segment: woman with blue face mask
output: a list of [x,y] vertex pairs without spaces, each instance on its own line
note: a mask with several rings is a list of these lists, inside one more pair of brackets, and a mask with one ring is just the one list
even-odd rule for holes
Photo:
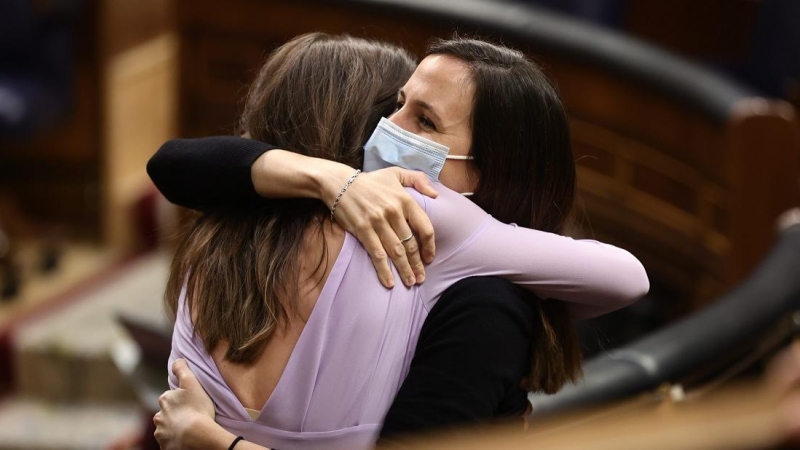
[[[433,312],[448,286],[472,275],[503,276],[546,298],[559,298],[541,304],[566,305],[579,316],[591,316],[625,305],[647,292],[647,278],[639,263],[626,252],[594,242],[580,242],[556,235],[567,225],[574,187],[574,171],[565,116],[556,94],[538,69],[516,52],[479,41],[444,41],[433,49],[399,93],[397,111],[372,134],[360,156],[347,156],[334,149],[316,146],[314,151],[327,161],[309,162],[306,157],[274,151],[262,155],[265,172],[278,167],[284,175],[287,165],[327,164],[330,170],[307,169],[312,175],[305,179],[292,173],[303,184],[325,186],[341,172],[348,175],[325,203],[338,223],[337,208],[349,198],[358,205],[353,193],[364,177],[353,166],[364,166],[412,160],[433,179],[438,195],[435,200],[410,193],[416,205],[428,213],[436,231],[437,258],[431,262],[424,280],[417,276],[390,290],[380,287],[388,283],[366,276],[365,266],[376,262],[333,222],[320,224],[321,232],[333,245],[322,244],[328,253],[324,276],[312,286],[323,290],[307,298],[306,314],[328,306],[330,313],[315,321],[307,315],[299,328],[306,340],[287,334],[283,353],[268,343],[256,353],[277,352],[289,359],[284,369],[291,375],[310,374],[322,394],[329,388],[348,409],[355,387],[368,386],[370,391],[362,393],[367,409],[357,413],[369,430],[345,430],[340,433],[372,433],[375,417],[383,417],[409,368],[413,345],[428,311]],[[218,419],[231,430],[259,434],[251,427],[234,423],[242,405],[218,390],[230,388],[241,403],[260,404],[264,394],[253,384],[225,383],[231,379],[258,375],[235,364],[237,347],[231,345],[220,355],[211,344],[194,339],[189,325],[204,323],[187,312],[202,302],[204,277],[211,272],[202,264],[216,259],[215,234],[204,234],[200,222],[199,244],[190,238],[182,244],[172,276],[173,295],[186,282],[185,292],[172,296],[178,317],[174,357],[196,357],[191,361],[205,388],[216,393]],[[331,415],[352,424],[346,413],[336,414],[336,406],[319,399],[327,414],[314,419],[315,399],[306,396],[312,388],[297,380],[279,390],[287,372],[279,372],[264,410],[254,420],[276,420],[269,412],[287,411],[283,426],[291,430],[294,412],[310,418],[311,429],[282,431],[301,433],[287,441],[273,435],[263,442],[292,443],[307,431],[317,433],[339,432],[336,424],[324,423]],[[298,128],[277,119],[291,115],[291,111],[274,107],[275,97],[258,100],[260,89],[272,92],[284,73],[269,70],[269,61],[251,93],[242,125],[255,139],[271,141],[285,148],[306,147],[300,151],[313,156],[309,142],[279,141]],[[551,391],[537,365],[548,359],[545,349],[535,354],[529,382]],[[410,230],[391,224],[400,246],[413,244]],[[315,354],[334,372],[310,368],[302,355]],[[318,334],[321,326],[334,316],[338,325],[349,324],[328,334]],[[416,176],[392,169],[395,180]],[[257,355],[252,367],[272,367]],[[221,220],[232,228],[230,213],[208,221]],[[543,229],[551,233],[522,229],[502,222]],[[364,292],[368,299],[354,300],[353,290]],[[337,354],[338,344],[343,352],[357,348],[356,355]],[[208,348],[212,360],[202,358],[202,347]],[[355,342],[346,333],[361,329]],[[308,350],[323,344],[327,350],[321,353]],[[366,321],[350,323],[349,317],[367,317]],[[295,400],[312,409],[298,411]],[[212,333],[196,330],[205,340]],[[343,251],[349,255],[347,264],[341,261]],[[468,200],[458,193],[474,193]],[[296,357],[307,364],[291,364]],[[475,205],[493,213],[494,219]],[[163,405],[172,405],[168,394]],[[347,358],[346,367],[335,368]],[[296,392],[294,400],[285,390]],[[298,251],[298,244],[287,248]]]

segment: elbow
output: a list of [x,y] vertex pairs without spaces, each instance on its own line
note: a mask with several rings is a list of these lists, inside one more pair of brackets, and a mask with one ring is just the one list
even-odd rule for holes
[[640,299],[649,293],[650,285],[649,279],[644,267],[643,267],[640,262],[639,266],[640,270],[640,275],[637,282],[633,297],[635,302]]
[[615,274],[606,278],[607,288],[605,299],[606,307],[604,313],[625,308],[635,303],[647,294],[650,288],[650,282],[644,267],[638,259],[628,252],[623,250],[621,254],[622,258],[617,260],[614,266],[617,269],[612,272],[606,270],[606,274]]
[[182,174],[180,165],[176,163],[176,158],[179,148],[177,145],[177,140],[170,140],[163,144],[157,151],[148,161],[146,165],[146,171],[151,181],[162,195],[171,203],[183,206],[187,205],[186,200],[176,195],[177,190],[173,186],[183,183],[180,179]]
[[643,265],[632,255],[626,251],[623,251],[624,258],[615,260],[613,266],[616,269],[603,271],[606,276],[602,281],[604,288],[599,293],[597,290],[591,291],[594,301],[601,299],[599,303],[574,305],[572,310],[575,318],[582,320],[602,315],[631,306],[649,292],[650,284],[648,277]]
[[621,294],[619,308],[623,308],[631,305],[639,300],[649,292],[650,284],[648,276],[644,267],[639,260],[631,255],[630,257],[632,260],[630,270],[625,272],[629,275],[621,282],[624,287]]
[[172,168],[171,160],[170,156],[171,152],[171,141],[168,141],[161,146],[151,157],[146,164],[146,171],[152,182],[160,189],[161,185],[165,182],[166,174],[170,172]]

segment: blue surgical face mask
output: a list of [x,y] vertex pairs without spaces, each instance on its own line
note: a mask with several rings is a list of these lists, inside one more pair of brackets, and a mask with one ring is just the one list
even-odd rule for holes
[[372,135],[364,146],[364,153],[363,171],[367,172],[389,167],[396,166],[411,170],[416,170],[424,172],[432,179],[438,181],[440,171],[447,159],[470,160],[474,157],[468,156],[448,155],[450,149],[443,145],[424,138],[401,128],[394,124],[386,118],[382,118]]

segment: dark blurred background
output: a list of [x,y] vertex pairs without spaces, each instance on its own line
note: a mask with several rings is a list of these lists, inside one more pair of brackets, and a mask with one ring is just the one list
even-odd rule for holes
[[160,304],[170,255],[168,241],[183,216],[157,193],[143,170],[148,157],[168,138],[232,134],[244,89],[267,53],[291,37],[309,31],[343,32],[400,43],[420,55],[429,39],[458,32],[483,36],[520,48],[541,62],[560,90],[572,119],[584,219],[583,234],[627,248],[645,263],[653,285],[650,295],[632,308],[581,326],[587,357],[623,345],[703,308],[736,287],[762,259],[774,241],[776,216],[799,203],[800,144],[796,111],[800,104],[800,2],[793,0],[579,0],[499,1],[147,0],[0,0],[0,384],[7,400],[0,403],[0,448],[124,448],[137,442],[148,416],[125,374],[143,354],[115,321],[121,313],[161,329],[169,329]]

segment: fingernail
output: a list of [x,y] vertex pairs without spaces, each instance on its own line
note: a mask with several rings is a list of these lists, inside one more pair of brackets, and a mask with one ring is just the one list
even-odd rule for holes
[[411,276],[407,278],[406,283],[408,287],[413,286],[416,282],[416,281],[415,277]]
[[424,282],[425,280],[425,275],[423,274],[418,274],[416,278],[417,284],[420,284]]

